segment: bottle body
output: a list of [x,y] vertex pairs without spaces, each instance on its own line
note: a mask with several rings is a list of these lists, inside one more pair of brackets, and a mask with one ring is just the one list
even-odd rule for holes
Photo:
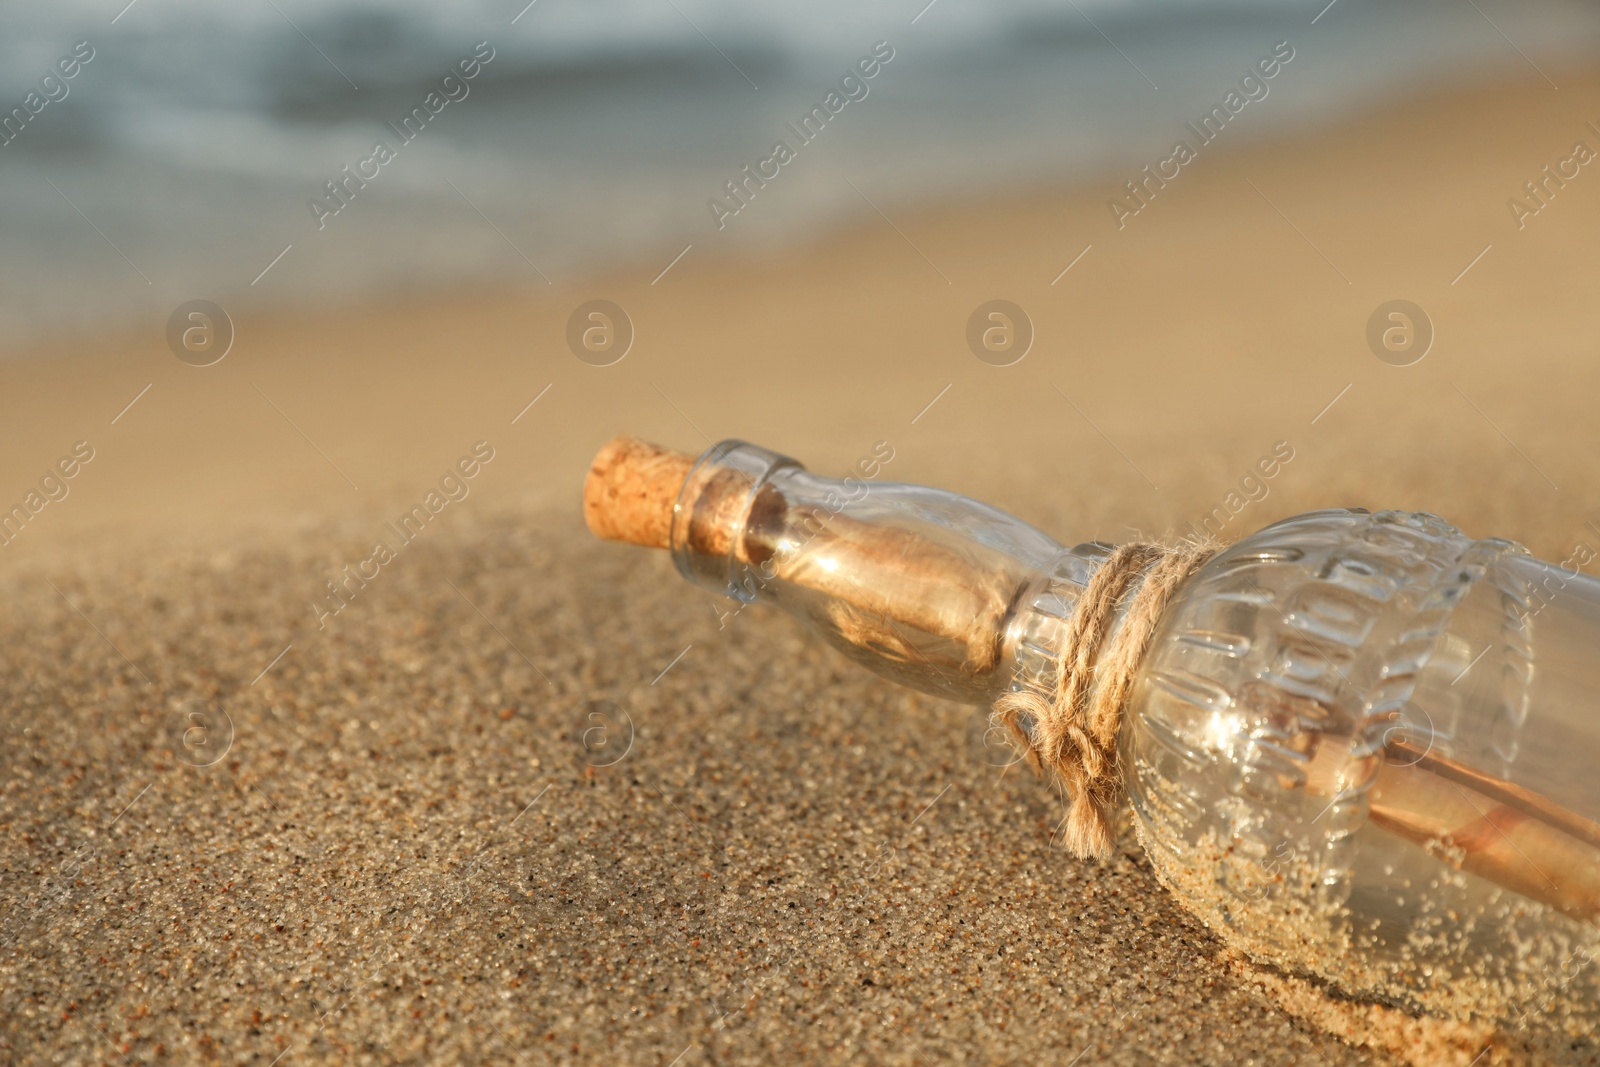
[[1172,603],[1147,655],[1122,732],[1122,754],[1141,838],[1162,879],[1192,910],[1252,955],[1359,993],[1430,1011],[1516,1023],[1534,1011],[1593,1027],[1596,988],[1590,960],[1600,949],[1600,712],[1600,581],[1532,559],[1508,541],[1471,541],[1432,515],[1317,512],[1281,522],[1217,554]]

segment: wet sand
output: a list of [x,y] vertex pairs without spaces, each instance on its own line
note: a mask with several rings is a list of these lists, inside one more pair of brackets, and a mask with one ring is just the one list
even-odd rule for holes
[[[1314,506],[1433,509],[1473,534],[1508,536],[1557,561],[1600,538],[1592,468],[1597,449],[1600,179],[1582,171],[1519,231],[1505,201],[1600,122],[1600,83],[1559,76],[1431,97],[1300,139],[1214,149],[1117,231],[1105,204],[1127,177],[879,218],[752,263],[697,247],[653,285],[663,263],[579,287],[414,296],[363,310],[239,315],[236,348],[217,366],[194,369],[168,354],[158,325],[42,349],[0,366],[0,505],[19,503],[82,440],[94,455],[0,554],[5,742],[0,760],[0,1058],[18,1062],[747,1062],[784,1056],[868,1061],[1395,1062],[1288,1015],[1163,893],[1132,845],[1107,863],[1077,863],[1052,844],[1058,801],[986,743],[983,715],[880,684],[758,607],[719,627],[716,604],[677,579],[664,556],[590,541],[576,506],[588,457],[619,430],[687,449],[741,435],[837,474],[887,440],[896,454],[883,476],[953,487],[1015,512],[1066,541],[1180,533],[1222,507],[1228,539]],[[494,458],[336,613],[326,590],[481,441]],[[965,347],[967,315],[995,296],[1019,303],[1037,328],[1033,350],[1013,367],[986,366]],[[565,350],[566,316],[594,296],[626,307],[638,334],[625,360],[592,368]],[[1364,339],[1369,314],[1394,297],[1421,304],[1437,330],[1428,356],[1406,368],[1381,363]],[[1282,441],[1294,452],[1262,494],[1243,478]],[[197,728],[220,758],[200,768],[182,736]]]

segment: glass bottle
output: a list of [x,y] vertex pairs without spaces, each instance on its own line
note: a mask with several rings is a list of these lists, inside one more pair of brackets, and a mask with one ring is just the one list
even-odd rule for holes
[[[1271,965],[1331,982],[1347,993],[1445,1016],[1519,1025],[1535,1015],[1570,1032],[1593,1031],[1599,1001],[1592,958],[1600,948],[1600,580],[1534,558],[1506,539],[1472,540],[1432,514],[1327,509],[1283,520],[1218,552],[1176,593],[1146,654],[1121,726],[1119,750],[1136,831],[1162,883],[1228,942]],[[655,540],[602,529],[604,504],[593,504],[596,533],[668,547],[682,576],[719,595],[780,606],[854,660],[904,685],[979,706],[1053,678],[1065,619],[1112,546],[1097,541],[1069,548],[997,509],[936,488],[814,476],[791,458],[729,440],[673,472],[672,508]]]

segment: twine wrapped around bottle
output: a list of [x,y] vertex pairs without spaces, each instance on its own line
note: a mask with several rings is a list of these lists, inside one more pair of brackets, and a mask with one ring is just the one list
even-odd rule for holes
[[1103,855],[1111,849],[1113,822],[1124,786],[1116,747],[1122,714],[1131,694],[1135,675],[1169,600],[1182,583],[1216,552],[1215,545],[1187,543],[1174,547],[1136,541],[1117,548],[1089,581],[1066,622],[1052,690],[1024,690],[1003,696],[994,706],[993,720],[1007,730],[1037,772],[1055,778],[1072,802],[1064,826],[1065,845],[1079,859]]

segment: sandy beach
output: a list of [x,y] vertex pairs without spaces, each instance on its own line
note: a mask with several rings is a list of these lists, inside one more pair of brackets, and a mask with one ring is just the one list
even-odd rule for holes
[[[43,343],[0,364],[0,509],[24,508],[0,554],[5,746],[0,757],[0,1060],[50,1063],[753,1062],[783,1057],[881,1062],[1470,1063],[1483,1047],[1362,1048],[1286,1011],[1162,891],[1132,841],[1105,863],[1075,862],[1051,842],[1060,801],[986,744],[983,715],[882,684],[759,606],[728,623],[657,554],[592,541],[577,507],[589,457],[619,431],[690,450],[740,436],[839,474],[885,440],[894,450],[883,477],[953,488],[1013,512],[1066,542],[1180,535],[1222,509],[1225,540],[1318,506],[1400,507],[1438,512],[1472,535],[1510,537],[1552,561],[1600,543],[1597,453],[1600,179],[1586,166],[1520,219],[1507,201],[1600,133],[1600,80],[1526,71],[1497,85],[1438,91],[1303,137],[1213,145],[1119,228],[1107,203],[1134,174],[882,216],[864,206],[854,224],[755,261],[705,248],[580,285],[397,295],[383,305],[239,315],[233,351],[209,368],[175,360],[157,322]],[[347,604],[326,589],[471,455],[477,473]],[[971,310],[995,297],[1018,303],[1036,329],[1027,357],[1007,368],[979,362],[964,339]],[[621,362],[596,368],[566,349],[568,315],[595,297],[625,308],[636,338]],[[1395,298],[1424,308],[1435,334],[1424,359],[1395,367],[1368,349],[1368,317]],[[196,725],[216,735],[217,762],[195,767],[180,741]],[[1600,1062],[1593,1041],[1543,1055],[1563,1064]],[[1269,483],[1246,482],[1260,457],[1291,455]],[[1514,1062],[1519,1035],[1502,1035],[1481,1062]]]

